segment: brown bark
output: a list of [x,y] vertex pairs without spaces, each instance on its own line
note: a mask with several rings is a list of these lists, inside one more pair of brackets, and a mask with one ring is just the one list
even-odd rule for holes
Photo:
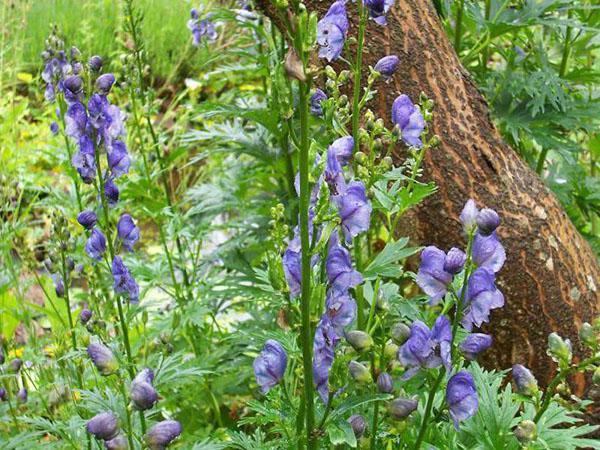
[[[548,334],[553,330],[573,341],[575,355],[583,353],[576,331],[583,322],[592,320],[600,311],[600,270],[597,259],[588,244],[577,231],[554,196],[536,175],[503,140],[490,119],[487,104],[462,66],[449,41],[433,7],[428,0],[402,0],[397,2],[388,15],[388,26],[382,28],[371,22],[367,29],[365,63],[373,66],[378,59],[386,55],[395,54],[400,58],[400,68],[389,85],[380,85],[378,95],[371,105],[383,119],[389,119],[392,102],[398,94],[406,93],[416,100],[421,90],[436,102],[432,131],[441,138],[441,145],[426,156],[424,179],[436,181],[439,191],[416,210],[417,235],[410,229],[399,230],[403,234],[413,234],[421,243],[437,245],[444,249],[464,243],[458,216],[466,200],[472,197],[477,203],[497,210],[503,220],[499,233],[507,251],[507,261],[498,278],[498,285],[505,294],[506,304],[502,310],[494,311],[488,331],[493,335],[495,342],[486,362],[493,367],[506,368],[517,361],[530,367],[542,383],[548,382],[554,371],[545,352]],[[331,1],[306,0],[307,7],[323,16]],[[354,22],[349,34],[355,34],[356,26],[355,6],[348,2],[349,17]],[[583,391],[584,381],[581,376],[574,381],[578,392]],[[262,0],[263,6],[272,17],[267,0]]]

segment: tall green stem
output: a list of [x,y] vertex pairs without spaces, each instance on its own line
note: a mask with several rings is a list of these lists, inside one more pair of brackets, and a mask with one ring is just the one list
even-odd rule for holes
[[428,394],[428,398],[422,424],[415,445],[414,449],[419,450],[425,436],[429,419],[433,405],[434,398],[437,391],[444,377],[445,372],[444,368],[440,368],[439,373]]
[[460,53],[460,49],[462,37],[462,26],[464,11],[464,0],[459,0],[457,8],[457,13],[455,31],[455,36],[454,45],[456,53],[458,54]]
[[[572,45],[571,38],[572,30],[571,26],[566,26],[565,40],[559,73],[559,77],[563,78],[566,73],[569,58],[571,49],[571,43]],[[569,9],[568,14],[568,19],[571,19],[572,15],[572,11],[573,10]]]

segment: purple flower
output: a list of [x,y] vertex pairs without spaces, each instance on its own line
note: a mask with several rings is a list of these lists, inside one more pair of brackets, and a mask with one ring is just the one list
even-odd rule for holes
[[324,178],[329,187],[331,194],[334,196],[338,195],[346,189],[346,185],[341,165],[335,153],[335,149],[331,146],[327,149],[327,158],[324,173]]
[[5,388],[0,388],[0,401],[6,401],[8,398],[7,392]]
[[99,229],[95,228],[92,231],[92,232],[85,245],[85,249],[88,255],[93,259],[97,260],[101,260],[102,256],[106,250],[106,239],[103,233]]
[[112,412],[109,411],[98,414],[88,421],[86,425],[87,431],[98,439],[105,440],[109,440],[115,437],[119,431],[118,420],[116,415]]
[[488,236],[496,230],[500,224],[500,218],[496,211],[488,208],[483,208],[478,214],[476,220],[478,228],[479,233],[483,236]]
[[504,247],[501,244],[495,232],[494,232],[488,236],[484,236],[478,233],[474,237],[472,253],[473,260],[479,267],[488,268],[494,272],[498,272],[502,267],[506,259],[506,255]]
[[531,372],[531,371],[524,366],[519,364],[515,364],[512,368],[512,373],[513,379],[515,383],[516,389],[518,393],[523,395],[530,396],[536,393],[538,389],[538,384],[536,379]]
[[182,430],[181,424],[177,421],[173,420],[166,420],[156,424],[148,430],[144,437],[145,442],[151,450],[163,450],[174,440],[181,434]]
[[107,200],[109,206],[115,206],[119,199],[119,190],[117,186],[114,182],[112,178],[108,178],[105,183],[104,188],[104,193]]
[[88,230],[92,230],[97,222],[97,217],[94,211],[86,210],[78,214],[77,219],[78,223],[83,227]]
[[464,232],[468,233],[476,226],[476,222],[477,216],[479,212],[474,200],[470,198],[465,204],[462,211],[460,215],[460,220],[463,226]]
[[378,24],[383,26],[387,25],[386,14],[394,3],[394,0],[364,0],[364,4],[368,7],[371,18]]
[[151,409],[158,400],[158,395],[151,383],[138,379],[134,379],[131,384],[130,389],[130,395],[134,408],[142,411]]
[[130,166],[131,162],[127,150],[125,143],[118,140],[112,142],[110,149],[107,156],[108,164],[113,176],[116,177],[128,173]]
[[120,257],[119,256],[115,256],[112,263],[112,273],[114,282],[113,287],[116,294],[122,294],[127,293],[129,297],[130,302],[137,302],[139,299],[139,287]]
[[107,95],[110,91],[112,87],[115,82],[115,76],[111,73],[107,73],[99,76],[96,80],[95,87],[97,92],[102,95]]
[[326,269],[329,282],[332,287],[341,291],[345,291],[360,284],[363,280],[362,275],[353,268],[349,251],[338,243],[337,231],[333,232],[330,238],[327,258],[326,263]]
[[418,405],[418,401],[410,398],[399,397],[391,401],[388,406],[388,410],[391,416],[396,420],[401,420],[405,419],[413,412],[417,409]]
[[489,335],[481,333],[474,333],[467,336],[465,340],[461,343],[459,348],[464,355],[468,360],[475,360],[479,354],[491,347],[492,343],[492,337]]
[[466,254],[461,250],[457,248],[453,247],[448,252],[445,258],[443,270],[454,275],[460,272],[463,268],[467,258]]
[[448,286],[453,278],[452,274],[444,269],[447,256],[443,251],[434,246],[428,246],[421,252],[421,261],[416,280],[419,286],[429,297],[429,301],[431,305],[437,304],[445,296]]
[[17,396],[17,402],[20,403],[26,403],[28,398],[28,393],[27,389],[23,388],[22,388],[18,391]]
[[448,405],[451,417],[455,427],[458,431],[459,426],[459,422],[473,417],[477,411],[478,407],[478,398],[474,380],[471,374],[463,370],[452,376],[448,382],[446,392],[446,401]]
[[92,183],[96,175],[96,166],[94,145],[86,135],[80,137],[79,142],[79,151],[72,156],[72,164],[82,178],[83,182],[88,184]]
[[326,300],[326,316],[337,333],[341,334],[344,328],[352,323],[355,319],[357,306],[355,301],[347,291],[342,291],[334,288],[328,290]]
[[109,348],[100,343],[92,343],[88,345],[87,352],[94,364],[103,376],[114,374],[118,369],[118,362]]
[[385,80],[389,79],[396,71],[399,64],[399,58],[395,55],[390,55],[382,58],[375,64],[374,70],[380,73]]
[[218,35],[215,28],[214,23],[210,21],[210,14],[204,19],[200,21],[198,9],[192,8],[190,11],[191,18],[186,25],[192,34],[194,46],[199,46],[202,38],[206,38],[209,42],[213,42],[217,39]]
[[473,325],[480,327],[483,322],[488,322],[491,309],[501,308],[504,304],[504,297],[501,291],[496,288],[495,283],[495,276],[493,271],[484,267],[480,267],[473,272],[469,278],[468,282],[466,300],[467,305],[462,323],[465,328],[470,331]]
[[59,127],[57,123],[58,122],[53,121],[50,126],[50,130],[53,135],[57,135],[59,131]]
[[83,96],[83,80],[79,76],[73,75],[67,77],[63,80],[62,85],[65,97],[66,103],[71,104],[76,102],[80,102]]
[[356,438],[358,439],[363,436],[366,428],[366,422],[363,416],[359,415],[360,414],[355,414],[350,417],[347,421],[350,425]]
[[64,296],[65,292],[65,288],[64,283],[62,277],[58,274],[56,274],[52,276],[54,282],[55,292],[57,296],[57,297],[61,298]]
[[78,102],[70,105],[67,110],[65,118],[66,131],[67,135],[75,139],[80,139],[85,133],[87,122],[87,113],[85,107],[82,103]]
[[103,64],[103,61],[101,57],[97,55],[93,55],[89,60],[88,64],[91,70],[95,72],[98,72],[101,68]]
[[23,361],[19,358],[14,358],[10,363],[10,371],[14,373],[18,373],[20,370],[23,364]]
[[293,298],[299,295],[301,291],[301,253],[288,248],[284,253],[282,261],[283,261],[284,274],[290,290],[291,297]]
[[321,103],[323,100],[327,100],[327,96],[322,90],[317,88],[313,94],[310,99],[310,110],[312,114],[319,117],[323,115],[323,111]]
[[2,348],[0,348],[0,365],[5,363],[5,358],[4,354],[2,350]]
[[135,224],[131,216],[125,213],[126,214],[122,214],[117,224],[118,238],[123,242],[123,247],[129,251],[133,251],[133,247],[135,243],[139,240],[140,234],[140,230]]
[[402,379],[408,379],[418,372],[419,368],[435,368],[443,365],[449,372],[451,369],[451,344],[452,338],[450,320],[445,316],[439,316],[431,330],[422,321],[416,321],[412,324],[410,338],[400,347],[399,354],[399,361],[408,369]]
[[118,434],[117,436],[109,440],[104,441],[105,449],[108,450],[129,450],[129,445],[126,438],[123,434]]
[[320,47],[318,57],[325,58],[329,61],[335,60],[340,56],[344,46],[346,35],[349,25],[346,12],[345,4],[345,0],[338,0],[332,4],[325,16],[317,23],[317,42]]
[[348,165],[352,157],[354,148],[354,140],[352,136],[345,136],[335,140],[330,146],[329,148],[332,149],[334,154],[336,158],[342,166]]
[[314,382],[318,392],[323,402],[327,405],[329,396],[329,373],[335,357],[335,348],[340,339],[335,330],[329,318],[325,316],[321,318],[316,330],[313,345],[313,372]]
[[354,181],[349,183],[345,191],[334,197],[332,197],[338,208],[341,220],[341,226],[345,236],[347,243],[351,242],[353,237],[357,236],[360,232],[367,231],[370,225],[370,216],[372,208],[367,198],[364,184],[360,181]]
[[378,390],[383,393],[389,393],[393,392],[394,387],[393,384],[393,380],[391,376],[391,375],[386,372],[383,372],[378,375],[377,382]]
[[84,325],[88,323],[92,316],[92,311],[86,308],[85,308],[80,312],[79,319],[81,324]]
[[49,82],[46,86],[44,95],[46,102],[47,100],[50,104],[51,103],[55,100],[55,90],[54,86],[50,83]]
[[257,358],[254,360],[253,367],[257,383],[261,387],[261,391],[265,394],[273,387],[278,384],[283,377],[287,366],[287,354],[279,342],[270,339],[266,341],[263,349]]
[[420,137],[425,127],[425,122],[419,108],[415,106],[407,95],[403,94],[395,99],[392,106],[392,122],[398,126],[402,133],[402,139],[407,145],[415,147],[422,147],[422,142]]

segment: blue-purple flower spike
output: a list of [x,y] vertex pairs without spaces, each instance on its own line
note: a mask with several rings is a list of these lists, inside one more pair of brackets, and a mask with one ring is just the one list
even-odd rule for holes
[[265,345],[258,357],[254,360],[253,367],[257,383],[260,387],[262,392],[265,394],[273,387],[278,384],[283,377],[287,366],[287,354],[279,342],[271,339],[266,341]]
[[353,237],[357,236],[360,233],[368,230],[370,226],[370,217],[372,209],[371,205],[366,195],[366,190],[364,184],[360,181],[354,181],[349,183],[345,191],[332,198],[338,208],[341,220],[341,227],[347,243],[351,242]]
[[452,376],[448,382],[446,393],[446,401],[448,405],[451,417],[455,427],[458,431],[459,426],[459,422],[466,420],[474,416],[478,408],[478,397],[473,378],[471,374],[463,370]]

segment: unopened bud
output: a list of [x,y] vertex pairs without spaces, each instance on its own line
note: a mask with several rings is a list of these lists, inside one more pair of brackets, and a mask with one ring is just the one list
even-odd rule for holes
[[391,341],[388,341],[385,346],[384,349],[384,356],[389,359],[395,359],[397,355],[399,348],[400,347]]
[[383,393],[389,393],[393,392],[394,387],[393,384],[393,380],[390,374],[386,373],[387,372],[383,372],[378,376],[377,381],[378,390]]
[[530,396],[534,395],[538,390],[538,386],[537,381],[531,372],[527,368],[519,364],[517,364],[512,366],[512,373],[513,379],[515,383],[516,389],[518,393],[523,395]]
[[356,414],[351,416],[348,420],[348,422],[351,426],[355,436],[358,440],[364,434],[366,427],[366,422],[363,416]]
[[354,380],[360,383],[367,383],[372,381],[371,374],[366,366],[356,361],[350,361],[348,367],[351,375]]
[[399,397],[391,401],[388,406],[388,410],[393,419],[402,420],[408,417],[411,413],[417,409],[418,401],[408,398]]
[[363,164],[367,159],[366,154],[361,151],[357,151],[354,156],[355,160],[358,164]]
[[591,347],[595,347],[598,342],[598,335],[594,329],[590,324],[586,322],[581,327],[579,332],[579,336],[582,342],[587,345]]
[[593,383],[598,384],[600,385],[600,366],[596,368],[593,374],[592,379]]
[[564,339],[556,333],[551,333],[548,338],[548,355],[556,362],[562,367],[568,366],[571,362],[572,356],[572,348],[571,343],[569,339]]
[[325,73],[328,79],[335,80],[337,77],[337,75],[335,71],[332,66],[328,65],[327,65],[325,69]]
[[409,338],[411,331],[409,327],[405,323],[399,322],[393,326],[391,330],[391,334],[392,338],[396,344],[401,345]]
[[346,340],[356,351],[360,352],[365,351],[371,348],[373,344],[373,340],[371,336],[367,333],[363,331],[359,330],[353,330],[346,333],[345,336]]
[[521,444],[527,444],[533,442],[537,437],[537,429],[536,425],[533,421],[529,420],[522,420],[518,425],[514,431],[514,435]]

